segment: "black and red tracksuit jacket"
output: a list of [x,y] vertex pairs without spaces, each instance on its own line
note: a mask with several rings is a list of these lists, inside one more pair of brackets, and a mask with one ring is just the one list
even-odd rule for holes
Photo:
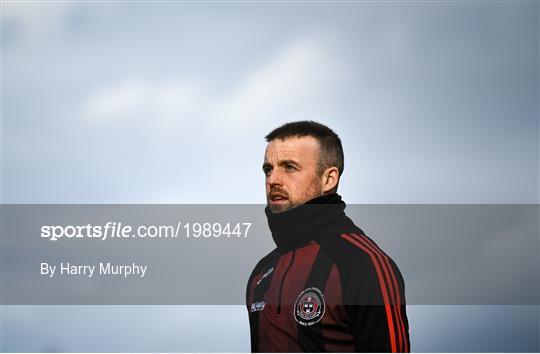
[[281,213],[274,214],[266,208],[269,225],[277,247],[256,264],[247,284],[246,298],[251,334],[251,352],[410,352],[410,346],[405,301],[405,290],[403,277],[394,261],[378,247],[376,243],[362,232],[344,213],[345,204],[337,193],[315,198],[307,203]]

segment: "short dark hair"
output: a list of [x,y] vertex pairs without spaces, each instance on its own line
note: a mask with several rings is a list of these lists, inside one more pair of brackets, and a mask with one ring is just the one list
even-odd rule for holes
[[313,137],[318,141],[320,148],[320,155],[318,163],[318,171],[320,176],[328,168],[334,166],[338,168],[340,177],[344,168],[344,156],[342,144],[340,138],[333,130],[326,126],[317,122],[311,121],[298,121],[284,124],[270,132],[265,138],[267,142],[277,139],[283,140],[292,137],[300,137],[309,136]]

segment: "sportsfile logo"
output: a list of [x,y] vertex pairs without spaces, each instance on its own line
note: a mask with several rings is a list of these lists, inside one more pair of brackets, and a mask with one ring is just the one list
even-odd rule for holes
[[262,281],[264,279],[267,277],[273,272],[274,268],[273,267],[269,269],[261,276],[261,277],[257,282],[256,284],[259,285]]
[[252,224],[247,222],[237,223],[226,222],[222,223],[217,222],[213,223],[208,222],[202,223],[196,222],[194,223],[179,221],[174,225],[140,225],[136,227],[119,222],[108,222],[104,224],[68,225],[45,225],[41,226],[41,238],[53,241],[57,241],[61,239],[79,239],[84,238],[101,240],[103,241],[114,238],[120,239],[133,238],[164,238],[162,239],[183,237],[188,238],[219,238],[219,237],[231,239],[238,238],[247,238],[248,232]]

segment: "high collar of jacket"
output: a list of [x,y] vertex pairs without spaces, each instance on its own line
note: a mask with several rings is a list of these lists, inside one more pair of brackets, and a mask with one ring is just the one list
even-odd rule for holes
[[285,251],[300,247],[312,240],[328,226],[340,218],[345,217],[344,210],[346,206],[340,195],[336,193],[332,193],[314,198],[303,204],[280,213],[273,213],[268,206],[265,209],[268,222],[274,241],[279,248]]

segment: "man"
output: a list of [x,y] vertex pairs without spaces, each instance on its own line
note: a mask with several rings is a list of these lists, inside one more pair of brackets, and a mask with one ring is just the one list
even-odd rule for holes
[[265,210],[272,235],[277,247],[256,265],[248,281],[246,299],[250,323],[252,352],[410,352],[403,278],[396,264],[344,214],[345,205],[337,191],[344,164],[343,150],[339,137],[328,127],[312,121],[286,123],[266,136],[267,144],[263,168],[266,178],[267,206]]

